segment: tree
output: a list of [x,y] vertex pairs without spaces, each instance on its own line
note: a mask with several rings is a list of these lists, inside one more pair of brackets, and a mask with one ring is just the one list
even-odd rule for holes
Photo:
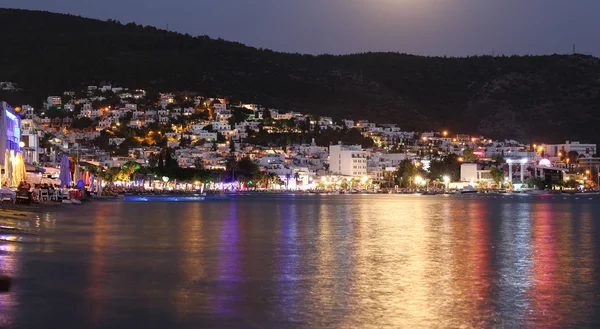
[[465,162],[471,162],[475,160],[475,157],[473,153],[473,149],[469,148],[467,148],[463,150],[463,157]]
[[300,179],[300,175],[297,171],[294,175],[295,185],[297,189],[298,187],[298,180]]
[[497,168],[498,167],[492,166],[491,166],[490,170],[490,174],[497,187],[501,187],[501,184],[504,179],[505,175],[504,171]]
[[580,184],[580,182],[576,181],[578,180],[570,179],[564,182],[564,186],[568,188],[578,188]]
[[196,170],[204,170],[204,162],[202,158],[198,157],[197,156],[194,160],[194,166]]
[[217,141],[218,143],[222,143],[226,141],[226,139],[224,135],[223,135],[219,132],[217,132]]
[[160,172],[165,166],[164,158],[162,152],[158,154],[158,162],[157,166]]
[[263,113],[262,117],[263,121],[270,121],[272,118],[271,114],[269,109],[265,108],[263,111]]
[[445,176],[449,176],[453,181],[458,181],[460,178],[460,168],[461,164],[458,160],[458,156],[454,154],[450,154],[440,159],[435,159],[431,161],[429,169],[429,179],[441,179]]
[[546,188],[546,182],[540,178],[536,177],[530,177],[526,182],[527,186],[533,188],[535,188],[543,190]]
[[569,163],[570,165],[574,165],[578,163],[579,157],[579,153],[576,151],[569,151],[567,156],[569,160]]
[[159,162],[159,158],[155,153],[151,153],[148,158],[148,165],[151,169],[152,168],[156,167]]
[[190,145],[191,143],[191,139],[183,136],[181,136],[180,141],[179,147],[185,147]]
[[233,108],[232,112],[232,116],[228,119],[228,123],[233,127],[236,124],[244,121],[248,118],[249,112],[249,110],[242,108]]
[[253,160],[248,157],[244,157],[238,161],[236,165],[236,169],[239,174],[241,180],[246,183],[251,180],[256,176],[259,171],[260,173],[259,167]]
[[229,141],[230,153],[233,154],[236,152],[235,144],[233,140],[234,139],[230,139]]
[[125,181],[129,181],[132,175],[141,168],[140,164],[134,161],[128,161],[122,165],[118,174],[116,178],[118,180]]
[[166,148],[165,151],[165,162],[164,164],[165,168],[174,169],[172,168],[177,168],[179,167],[177,159],[173,156],[171,148]]
[[421,174],[420,170],[409,160],[403,160],[398,167],[396,171],[396,179],[400,178],[400,184],[404,187],[411,186],[413,181],[415,177]]
[[505,163],[505,161],[502,155],[492,155],[491,158],[493,162],[497,165],[499,165]]
[[86,129],[90,128],[93,124],[93,120],[90,120],[92,119],[85,117],[81,117],[83,118],[78,118],[73,120],[71,127],[74,129]]

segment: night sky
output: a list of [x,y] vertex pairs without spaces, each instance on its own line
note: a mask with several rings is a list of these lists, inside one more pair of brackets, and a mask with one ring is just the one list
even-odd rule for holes
[[124,23],[129,22],[160,27],[196,35],[205,35],[281,51],[307,53],[350,53],[370,51],[396,51],[424,55],[460,56],[478,54],[531,54],[571,53],[574,43],[578,53],[600,55],[600,0],[594,0],[212,0],[2,0],[1,5],[7,7],[68,13],[101,19],[114,18]]

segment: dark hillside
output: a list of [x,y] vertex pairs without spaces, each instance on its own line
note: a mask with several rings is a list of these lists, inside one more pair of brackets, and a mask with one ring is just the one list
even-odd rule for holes
[[600,123],[600,63],[597,58],[580,55],[566,56],[486,57],[455,58],[423,57],[394,53],[372,53],[338,56],[315,56],[281,53],[249,47],[238,43],[180,34],[133,24],[121,24],[46,12],[0,9],[4,30],[1,34],[0,81],[12,81],[19,84],[24,92],[13,94],[1,93],[0,98],[16,101],[40,101],[48,95],[79,86],[109,82],[118,85],[165,90],[195,90],[206,95],[224,96],[274,107],[342,118],[366,119],[384,123],[398,123],[403,129],[449,129],[456,132],[481,133],[495,137],[511,137],[532,140],[561,141],[565,139],[595,140],[595,129]]

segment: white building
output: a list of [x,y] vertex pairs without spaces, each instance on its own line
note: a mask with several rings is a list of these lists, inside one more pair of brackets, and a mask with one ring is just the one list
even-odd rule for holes
[[[194,139],[203,139],[209,141],[216,141],[217,137],[217,133],[215,132],[211,132],[204,130],[202,130],[192,137]],[[196,136],[196,138],[193,137]]]
[[329,154],[330,164],[329,171],[333,174],[349,176],[367,176],[367,152],[363,151],[360,145],[345,146],[345,145],[338,144],[329,146]]
[[221,103],[214,103],[213,106],[215,113],[220,113],[218,112],[226,111],[227,109],[227,104]]
[[18,153],[20,149],[21,127],[21,123],[20,118],[11,106],[5,102],[0,102],[0,163],[4,166],[5,150],[12,150]]
[[50,96],[47,98],[46,107],[46,108],[50,108],[55,106],[59,106],[62,105],[62,100],[60,96]]
[[579,156],[588,157],[592,157],[596,152],[597,144],[582,144],[579,142],[571,142],[567,141],[563,144],[546,144],[541,146],[544,152],[544,156],[549,157],[558,157],[560,152],[563,156],[567,156],[569,152],[573,151],[578,152]]
[[192,115],[195,113],[195,109],[191,107],[187,107],[183,109],[183,115],[187,116]]
[[222,122],[218,121],[213,121],[212,123],[211,121],[212,128],[216,131],[220,131],[231,130],[231,126],[228,124],[223,124]]
[[36,129],[36,126],[34,121],[30,119],[25,119],[21,121],[21,142],[23,142],[24,146],[22,149],[25,159],[27,163],[39,162],[39,156],[40,152],[39,143],[39,135]]
[[27,119],[32,119],[36,118],[35,111],[33,107],[29,105],[23,105],[21,110],[22,116],[22,118]]
[[469,182],[472,184],[476,184],[481,181],[489,183],[493,180],[492,179],[489,169],[485,170],[480,170],[478,163],[464,163],[461,165],[460,180],[464,182]]

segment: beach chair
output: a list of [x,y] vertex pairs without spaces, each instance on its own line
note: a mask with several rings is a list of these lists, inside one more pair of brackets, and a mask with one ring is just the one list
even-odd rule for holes
[[17,190],[15,202],[17,204],[29,204],[31,203],[31,199],[30,192],[27,190],[19,190],[18,192]]
[[41,189],[40,198],[40,200],[47,201],[49,201],[50,200],[49,191],[48,189]]

